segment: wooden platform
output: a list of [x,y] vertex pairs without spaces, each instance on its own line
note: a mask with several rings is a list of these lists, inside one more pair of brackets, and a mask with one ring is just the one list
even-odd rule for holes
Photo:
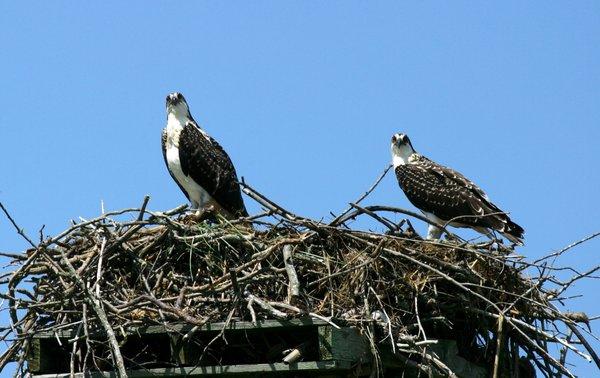
[[[120,330],[121,349],[129,377],[183,376],[222,377],[366,377],[371,373],[371,351],[367,340],[356,329],[349,327],[336,328],[324,321],[307,318],[300,319],[259,321],[256,325],[250,322],[211,323],[200,327],[177,324],[166,326],[160,325],[146,326]],[[85,345],[79,330],[67,329],[57,333],[39,333],[33,337],[31,351],[27,358],[29,368],[33,378],[68,377],[73,339]],[[456,344],[451,340],[438,343],[436,352],[461,377],[487,377],[487,370],[469,363],[456,355]],[[420,372],[413,366],[407,364],[383,348],[380,352],[386,376],[418,377]],[[103,372],[75,374],[75,377],[117,377],[110,365],[102,365],[102,358],[97,364]],[[282,358],[294,349],[301,350],[302,358],[293,363],[285,363]],[[103,332],[98,331],[91,334],[91,339],[104,340]],[[110,354],[109,349],[99,352],[107,358]]]
[[[130,377],[177,376],[175,375],[232,377],[245,376],[288,376],[329,377],[346,376],[361,365],[370,363],[370,355],[365,339],[353,328],[345,327],[338,329],[323,321],[307,318],[303,319],[261,321],[256,324],[248,322],[212,323],[199,327],[178,324],[166,326],[160,325],[132,328],[122,331],[126,335],[120,346]],[[31,354],[27,358],[30,370],[34,377],[68,377],[72,340],[82,336],[75,330],[69,329],[55,333],[40,333],[33,337]],[[296,363],[287,364],[282,362],[284,355],[294,349],[302,350],[302,359]],[[91,375],[99,377],[116,377],[113,371]],[[102,340],[102,331],[91,334],[92,338]]]

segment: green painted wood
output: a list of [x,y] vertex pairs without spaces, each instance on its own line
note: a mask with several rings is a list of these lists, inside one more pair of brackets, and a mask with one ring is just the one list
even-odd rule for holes
[[[209,332],[205,336],[210,340],[218,332],[224,329],[226,335],[233,331],[230,337],[247,339],[250,335],[262,334],[267,335],[289,334],[299,329],[302,336],[298,342],[302,342],[305,334],[307,341],[312,336],[311,348],[317,348],[319,353],[312,349],[312,356],[307,358],[319,361],[300,362],[291,366],[281,363],[253,363],[239,364],[243,361],[229,360],[230,365],[171,368],[158,368],[147,370],[131,370],[130,377],[175,376],[179,375],[232,377],[258,375],[281,376],[295,372],[316,372],[305,376],[324,377],[347,376],[339,372],[353,371],[354,376],[362,376],[370,372],[372,358],[369,344],[365,337],[356,329],[349,327],[335,328],[323,321],[307,318],[300,319],[260,321],[257,325],[250,322],[212,323],[196,329],[196,335]],[[182,336],[188,333],[194,327],[187,325],[178,324],[167,327],[161,325],[140,327],[126,330],[129,337],[138,338],[140,343],[146,343],[153,338],[164,339],[167,355],[166,361],[170,360],[172,364],[193,366],[198,364],[203,346],[182,341]],[[56,334],[37,334],[32,340],[31,351],[27,358],[30,371],[35,373],[68,371],[68,355],[58,347]],[[487,377],[486,369],[473,364],[457,356],[456,342],[448,340],[441,340],[431,347],[444,362],[461,377]],[[405,360],[381,348],[381,357],[386,376],[395,376],[400,373],[406,377],[422,376],[423,372]],[[66,330],[57,334],[65,346],[69,345],[67,341],[76,333]],[[33,377],[68,377],[70,374],[46,374]],[[94,377],[114,377],[114,373],[107,372],[90,375]],[[75,377],[84,377],[81,373]]]
[[37,339],[33,339],[30,344],[29,352],[27,358],[29,370],[35,372],[44,371],[43,361],[42,357],[41,348],[41,340]]
[[471,378],[485,378],[490,376],[487,369],[483,367],[470,362],[458,355],[458,348],[455,340],[438,340],[438,344],[433,344],[429,347],[436,353],[440,360],[444,362],[448,367],[460,377]]
[[[486,368],[468,361],[458,355],[458,349],[455,340],[438,340],[438,343],[430,345],[429,348],[434,351],[441,361],[453,371],[460,378],[486,378],[490,376]],[[385,370],[384,376],[393,376],[391,377],[401,376],[405,378],[417,378],[426,376],[418,367],[414,361],[409,361],[406,356],[394,354],[390,348],[379,348],[382,365]],[[431,378],[442,378],[447,376],[434,369],[431,372]]]
[[339,329],[329,326],[323,326],[319,328],[319,350],[321,360],[333,360],[347,362],[352,364],[356,364],[370,362],[370,350],[366,338],[359,333],[355,328],[345,327]]
[[[286,328],[306,326],[319,326],[329,324],[326,322],[318,319],[306,318],[295,318],[297,319],[281,320],[276,319],[259,321],[255,324],[251,322],[243,321],[232,321],[228,324],[224,322],[208,323],[198,328],[198,331],[221,331],[224,327],[228,330],[244,330],[257,329]],[[187,333],[195,327],[188,324],[174,324],[168,326],[158,325],[131,327],[125,329],[125,334],[137,334],[141,335],[146,334],[177,333]],[[77,335],[76,330],[72,329],[68,329],[55,332],[41,332],[32,336],[39,339],[50,338],[72,339]],[[93,330],[90,335],[96,336],[105,333],[101,330]]]
[[390,377],[415,378],[448,378],[444,375],[440,374],[435,370],[429,372],[430,374],[426,373],[420,369],[418,364],[413,361],[409,360],[406,356],[394,354],[390,348],[381,348],[379,351],[379,356],[383,370],[383,377]]
[[[159,376],[174,376],[203,377],[212,375],[216,375],[220,377],[235,377],[252,376],[258,374],[261,376],[273,376],[273,377],[290,375],[300,373],[312,373],[311,376],[318,377],[326,375],[331,377],[333,373],[340,372],[347,372],[351,368],[349,364],[340,363],[336,361],[310,361],[287,365],[282,363],[243,365],[232,365],[197,367],[165,368],[160,368],[144,370],[131,370],[127,371],[128,376],[134,378],[153,378]],[[74,374],[74,378],[117,378],[116,372],[97,372],[88,374],[78,373]],[[55,374],[33,375],[32,378],[68,378],[71,376],[68,374]]]
[[169,337],[169,345],[170,349],[171,361],[172,362],[178,365],[187,365],[186,350],[187,348],[180,335],[170,334]]
[[28,367],[31,372],[60,371],[68,368],[70,360],[68,354],[63,352],[63,350],[57,347],[57,340],[41,339],[31,339],[29,352],[27,357]]
[[[286,347],[281,350],[293,347],[308,340],[313,347],[312,352],[306,354],[306,360],[318,360],[318,354],[316,350],[318,343],[317,331],[320,326],[330,327],[328,323],[317,319],[307,318],[299,318],[287,320],[269,320],[261,321],[256,324],[250,322],[210,323],[198,328],[185,324],[177,324],[166,326],[158,325],[130,328],[125,331],[126,337],[122,342],[122,352],[124,356],[137,356],[136,351],[143,349],[155,353],[164,353],[159,361],[177,366],[213,365],[217,362],[200,361],[206,344],[220,332],[225,330],[225,338],[230,342],[233,338],[234,344],[248,342],[261,344],[264,338],[275,340]],[[69,342],[75,334],[70,329],[54,333],[41,333],[34,336],[33,343],[38,346],[43,344],[48,347],[33,349],[28,358],[31,373],[53,373],[65,371],[64,367],[55,365],[59,361],[68,360],[67,350],[58,346],[59,339],[70,351]],[[229,349],[229,360],[221,363],[236,364],[251,364],[277,361],[276,356],[264,356],[259,352],[255,354],[256,360],[252,360],[252,354],[242,354],[243,358],[238,361],[231,359],[231,349]],[[193,337],[188,340],[184,340],[183,336],[189,333],[193,331]],[[102,333],[91,334],[93,338],[102,339]],[[164,338],[164,347],[157,347]],[[148,343],[152,343],[150,348],[146,348]]]

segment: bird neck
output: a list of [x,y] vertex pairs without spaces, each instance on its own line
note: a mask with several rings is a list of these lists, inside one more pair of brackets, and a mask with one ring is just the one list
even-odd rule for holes
[[411,148],[407,146],[403,146],[394,150],[393,149],[392,160],[393,164],[395,168],[402,165],[408,164],[414,161],[418,155],[417,155],[415,151]]
[[393,157],[393,164],[394,168],[399,167],[397,166],[405,165],[408,161],[403,156],[395,155]]
[[168,113],[167,118],[167,123],[168,127],[172,127],[183,128],[189,119],[188,115],[181,112],[173,111],[172,111]]

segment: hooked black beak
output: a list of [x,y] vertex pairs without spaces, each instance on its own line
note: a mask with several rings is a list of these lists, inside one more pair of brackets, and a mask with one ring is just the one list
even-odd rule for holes
[[179,93],[177,92],[169,94],[166,98],[166,101],[167,105],[175,105],[179,103],[183,98],[183,96]]

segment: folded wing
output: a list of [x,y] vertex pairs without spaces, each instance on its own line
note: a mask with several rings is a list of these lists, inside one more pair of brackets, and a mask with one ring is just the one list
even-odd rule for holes
[[248,216],[247,211],[243,202],[235,168],[230,158],[220,145],[211,137],[204,133],[192,122],[188,122],[181,132],[179,142],[179,154],[181,167],[184,174],[190,177],[212,196],[211,197],[225,210],[235,216]]

